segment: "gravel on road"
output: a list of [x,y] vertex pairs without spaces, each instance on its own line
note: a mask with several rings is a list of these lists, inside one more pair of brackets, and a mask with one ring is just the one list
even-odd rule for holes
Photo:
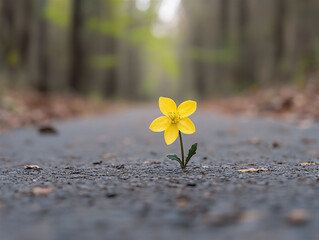
[[153,133],[148,128],[150,123],[159,113],[151,107],[141,107],[102,117],[56,123],[57,134],[41,134],[35,129],[19,129],[0,135],[0,240],[14,240],[103,239],[121,240],[172,239],[306,239],[319,239],[319,124],[297,126],[287,122],[282,122],[269,119],[222,116],[200,110],[195,113],[193,119],[197,132],[192,135],[185,135],[184,142],[186,149],[194,142],[198,142],[198,151],[189,164],[187,170],[181,170],[177,163],[165,158],[168,153],[180,154],[178,141],[167,147],[164,142],[163,133]]

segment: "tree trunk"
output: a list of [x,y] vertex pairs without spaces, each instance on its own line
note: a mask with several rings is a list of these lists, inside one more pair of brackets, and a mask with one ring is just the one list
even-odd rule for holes
[[33,13],[32,10],[32,5],[31,7],[32,1],[30,0],[26,1],[21,1],[21,8],[22,12],[19,27],[18,48],[20,55],[19,53],[21,60],[21,65],[22,63],[24,68],[28,58],[28,57],[30,45],[30,41],[31,23],[31,18]]
[[276,65],[281,62],[282,59],[284,54],[284,43],[285,25],[286,9],[286,5],[285,0],[275,0],[275,12],[274,33],[274,59],[275,65]]
[[238,17],[238,41],[239,53],[238,66],[237,76],[234,76],[239,79],[241,84],[240,89],[250,87],[254,83],[255,79],[255,66],[254,62],[255,60],[253,54],[253,44],[250,44],[249,31],[249,19],[250,15],[248,7],[248,0],[239,0]]
[[36,86],[37,90],[43,93],[47,93],[49,91],[48,66],[48,39],[47,41],[48,35],[48,27],[47,20],[43,17],[43,13],[46,5],[46,0],[39,0],[38,2],[37,0],[38,8],[38,16],[37,29],[38,27],[37,36],[38,45],[37,54],[37,69]]
[[70,59],[69,86],[73,92],[82,92],[82,84],[84,69],[84,59],[83,55],[82,36],[82,32],[84,23],[83,14],[83,0],[73,0],[73,4],[71,18],[70,49]]
[[229,0],[220,0],[219,4],[220,8],[219,28],[220,38],[219,45],[225,46],[228,42],[228,35],[229,17],[228,15],[229,11]]
[[[106,69],[106,73],[104,79],[104,87],[103,85],[105,97],[116,97],[114,96],[118,93],[117,91],[119,86],[117,70],[118,64],[118,59],[116,59],[116,65],[108,68]],[[106,39],[105,54],[115,57],[118,55],[117,50],[117,41],[115,37],[108,35],[107,34]],[[105,16],[108,21],[112,21],[114,17],[114,11],[116,11],[115,7],[113,5],[115,4],[113,4],[108,0],[109,1],[105,1],[106,6],[102,9],[101,16]]]

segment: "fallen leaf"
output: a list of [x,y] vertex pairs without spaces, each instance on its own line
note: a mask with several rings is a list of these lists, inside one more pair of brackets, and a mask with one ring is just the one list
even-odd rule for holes
[[287,216],[287,220],[289,224],[294,225],[303,225],[309,222],[310,220],[310,215],[309,211],[308,211],[304,209],[293,209]]
[[57,135],[58,133],[57,129],[54,127],[50,125],[42,125],[44,126],[40,126],[38,129],[38,131],[40,134],[49,135]]
[[31,194],[36,195],[46,195],[53,192],[53,189],[48,187],[33,187],[30,191]]
[[254,168],[250,168],[246,169],[236,170],[243,173],[248,172],[257,172],[264,171],[268,171],[268,169],[264,168],[256,168],[258,169]]
[[316,165],[316,163],[308,162],[304,163],[300,163],[297,165],[302,166],[309,166]]
[[25,164],[24,169],[29,170],[35,170],[39,171],[43,169],[37,165],[26,165]]
[[161,162],[155,161],[144,161],[143,164],[161,164]]

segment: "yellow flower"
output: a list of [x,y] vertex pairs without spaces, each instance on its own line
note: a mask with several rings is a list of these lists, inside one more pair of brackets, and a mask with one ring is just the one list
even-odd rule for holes
[[168,98],[160,97],[159,100],[159,107],[161,111],[165,116],[162,116],[154,120],[149,127],[151,131],[158,132],[165,131],[164,136],[166,144],[169,145],[173,143],[178,137],[179,131],[185,134],[191,134],[195,132],[195,127],[192,121],[188,117],[196,111],[197,102],[188,100],[182,103],[177,108],[176,104],[172,99]]

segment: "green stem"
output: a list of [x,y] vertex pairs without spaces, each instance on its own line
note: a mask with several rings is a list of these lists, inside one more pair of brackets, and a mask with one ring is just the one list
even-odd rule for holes
[[182,169],[185,169],[186,168],[184,160],[184,153],[183,144],[181,132],[179,130],[179,135],[181,148],[182,162],[182,167],[181,165]]

